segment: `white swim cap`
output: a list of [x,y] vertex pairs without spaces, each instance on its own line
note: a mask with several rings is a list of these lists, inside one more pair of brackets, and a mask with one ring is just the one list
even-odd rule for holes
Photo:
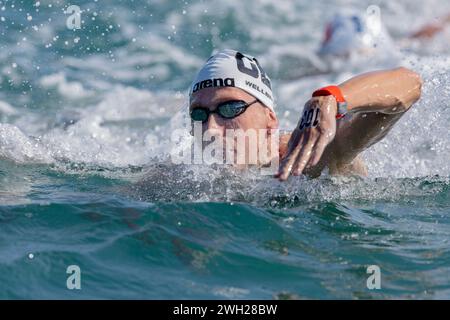
[[234,87],[242,89],[256,98],[266,106],[273,111],[275,106],[270,80],[255,58],[237,51],[228,49],[219,52],[210,57],[202,68],[198,73],[190,88],[189,95],[190,100],[192,100],[192,94],[202,89],[210,87]]
[[324,40],[319,51],[320,55],[329,55],[340,56],[352,53],[354,51],[368,50],[367,53],[377,48],[381,48],[385,49],[391,46],[392,41],[387,31],[380,20],[379,9],[375,10],[378,7],[370,6],[365,14],[354,13],[340,13],[335,15],[326,27]]

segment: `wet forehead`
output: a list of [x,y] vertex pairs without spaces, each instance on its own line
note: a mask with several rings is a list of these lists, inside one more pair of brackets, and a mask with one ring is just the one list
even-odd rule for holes
[[238,88],[227,87],[225,88],[205,88],[194,93],[191,100],[190,108],[197,107],[201,107],[214,108],[220,103],[229,100],[243,100],[248,102],[254,99],[253,96]]

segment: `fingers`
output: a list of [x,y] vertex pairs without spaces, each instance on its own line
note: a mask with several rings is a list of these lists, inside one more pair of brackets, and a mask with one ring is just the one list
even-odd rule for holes
[[283,159],[280,165],[278,173],[274,176],[277,178],[281,181],[286,181],[291,172],[294,162],[297,158],[302,148],[303,142],[305,137],[303,133],[300,137],[298,142],[294,144],[294,142],[291,146],[286,157]]
[[296,160],[294,164],[292,169],[293,175],[300,175],[303,171],[310,159],[313,152],[313,148],[314,148],[316,143],[319,138],[316,134],[315,131],[311,131],[309,135],[309,139],[307,139],[307,144],[303,147]]
[[315,145],[313,153],[307,165],[307,168],[313,167],[313,166],[317,165],[321,158],[327,145],[328,145],[329,141],[328,137],[324,135],[320,135],[322,136],[320,137]]
[[310,130],[302,132],[298,142],[292,144],[287,156],[281,163],[279,171],[275,176],[277,178],[281,181],[285,181],[291,173],[294,175],[301,175],[305,168],[315,166],[320,160],[329,141],[328,135],[322,134],[318,134],[317,130],[311,131]]
[[336,132],[336,121],[335,116],[337,108],[335,99],[332,97],[318,97],[310,100],[305,106],[302,118],[301,118],[297,127],[288,143],[288,150],[286,158],[282,162],[280,166],[279,171],[275,177],[282,181],[287,180],[290,174],[298,175],[302,174],[305,169],[314,166],[318,164],[324,152],[326,147],[333,139]]

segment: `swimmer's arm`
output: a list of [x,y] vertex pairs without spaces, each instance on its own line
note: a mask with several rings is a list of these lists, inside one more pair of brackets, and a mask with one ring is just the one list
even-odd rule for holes
[[410,106],[420,98],[421,92],[422,80],[418,74],[406,68],[401,67],[392,70],[378,71],[366,73],[355,77],[339,85],[348,104],[348,109],[350,113],[369,112],[379,112],[385,114],[393,114],[402,113],[408,110]]
[[436,23],[431,23],[424,26],[417,31],[413,33],[410,37],[411,38],[421,39],[426,38],[431,38],[435,36],[438,33],[444,30],[445,27],[449,24],[450,24],[450,14],[449,14],[440,21]]
[[348,105],[348,121],[339,122],[339,127],[337,129],[335,116],[337,111],[336,100],[330,96],[312,98],[305,104],[305,110],[320,109],[318,125],[301,128],[302,118],[290,137],[285,155],[282,160],[276,177],[283,181],[287,179],[290,174],[301,175],[306,169],[306,174],[312,176],[318,176],[325,166],[334,167],[333,171],[338,172],[352,163],[359,153],[384,137],[389,130],[411,105],[420,98],[422,82],[419,75],[412,71],[405,68],[399,68],[390,70],[367,73],[355,77],[339,85]]

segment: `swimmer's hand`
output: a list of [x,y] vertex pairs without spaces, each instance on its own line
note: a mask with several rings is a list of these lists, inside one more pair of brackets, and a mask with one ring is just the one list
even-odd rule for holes
[[296,128],[293,132],[288,143],[288,150],[280,165],[279,170],[275,177],[282,181],[287,180],[290,174],[299,175],[307,168],[313,167],[319,162],[326,147],[334,138],[336,133],[336,122],[337,104],[334,96],[319,96],[311,99],[306,103],[303,111],[303,115]]

